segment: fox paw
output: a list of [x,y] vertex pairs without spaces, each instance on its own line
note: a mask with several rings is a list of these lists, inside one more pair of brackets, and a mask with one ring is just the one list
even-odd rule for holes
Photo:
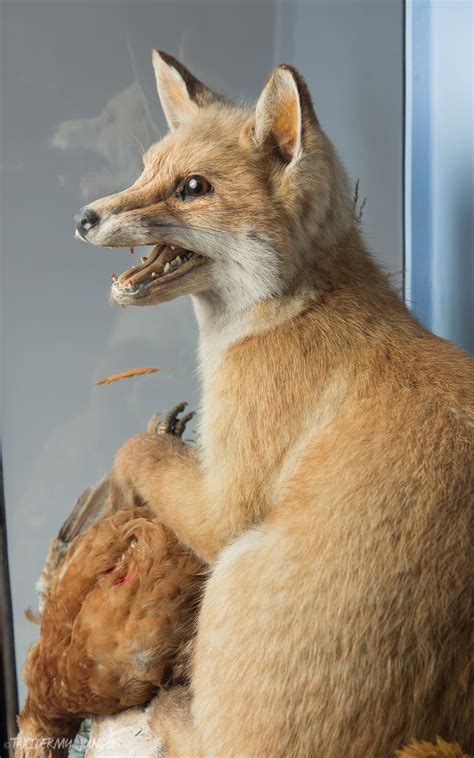
[[147,427],[147,432],[159,435],[168,434],[181,438],[189,421],[195,416],[195,410],[179,418],[179,415],[184,411],[188,404],[187,402],[182,402],[177,405],[162,419],[159,412],[154,414],[150,420]]

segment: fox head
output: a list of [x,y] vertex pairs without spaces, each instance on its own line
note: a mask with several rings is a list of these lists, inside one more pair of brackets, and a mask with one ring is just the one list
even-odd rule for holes
[[352,199],[346,175],[328,138],[321,129],[306,85],[297,71],[285,64],[277,66],[270,76],[254,108],[245,108],[210,90],[169,54],[154,50],[152,56],[158,91],[169,126],[169,133],[145,152],[143,173],[130,188],[91,203],[78,214],[76,236],[98,246],[156,245],[150,255],[138,266],[122,274],[112,286],[111,299],[121,305],[143,305],[159,303],[186,293],[201,296],[220,307],[244,309],[296,287],[349,229],[352,223]]

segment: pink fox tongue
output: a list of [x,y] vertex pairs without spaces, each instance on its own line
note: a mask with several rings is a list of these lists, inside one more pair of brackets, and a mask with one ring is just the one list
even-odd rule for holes
[[155,246],[150,254],[142,264],[128,270],[120,275],[118,282],[123,285],[128,283],[139,284],[150,279],[153,273],[157,275],[163,274],[165,265],[176,257],[182,249],[172,248],[170,246],[161,244]]

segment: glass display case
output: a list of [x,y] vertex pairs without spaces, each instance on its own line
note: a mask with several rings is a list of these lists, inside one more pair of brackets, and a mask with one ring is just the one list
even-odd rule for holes
[[[140,173],[142,152],[167,129],[155,90],[150,52],[157,46],[177,56],[213,88],[243,101],[254,102],[273,66],[285,60],[297,67],[308,81],[321,124],[332,137],[361,196],[367,197],[362,224],[370,249],[401,287],[403,262],[403,0],[329,2],[244,1],[202,2],[82,0],[20,2],[2,3],[2,265],[1,288],[2,348],[2,436],[6,514],[13,619],[20,702],[26,693],[19,675],[28,647],[37,636],[37,628],[25,618],[25,609],[37,607],[35,584],[43,566],[47,546],[83,490],[107,473],[117,447],[129,436],[143,429],[151,414],[185,399],[196,409],[199,383],[195,372],[197,331],[190,297],[150,309],[120,309],[107,303],[111,275],[129,266],[130,250],[96,249],[74,239],[74,213],[88,201],[129,186]],[[158,366],[158,373],[106,386],[94,385],[99,378],[134,366]]]

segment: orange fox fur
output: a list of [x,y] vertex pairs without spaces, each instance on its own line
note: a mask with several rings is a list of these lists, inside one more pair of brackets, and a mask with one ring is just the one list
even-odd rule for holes
[[[191,719],[164,717],[170,749],[177,755],[366,758],[389,756],[412,738],[457,740],[466,751],[474,751],[473,691],[470,669],[470,541],[474,475],[472,451],[474,402],[473,363],[467,354],[421,328],[368,255],[352,213],[351,189],[335,150],[321,128],[302,77],[287,64],[275,68],[254,110],[239,107],[207,88],[171,56],[154,51],[154,68],[170,133],[146,152],[144,173],[129,190],[91,203],[95,223],[84,223],[77,234],[96,245],[158,244],[165,251],[159,260],[123,275],[112,288],[112,299],[121,304],[151,305],[184,294],[192,294],[199,323],[202,412],[199,449],[191,449],[177,439],[141,434],[125,442],[114,463],[112,496],[115,506],[133,496],[150,504],[162,522],[212,566],[199,618],[191,675],[192,689]],[[204,256],[164,276],[163,264],[170,246]],[[189,196],[186,179],[198,175],[202,192]]]

